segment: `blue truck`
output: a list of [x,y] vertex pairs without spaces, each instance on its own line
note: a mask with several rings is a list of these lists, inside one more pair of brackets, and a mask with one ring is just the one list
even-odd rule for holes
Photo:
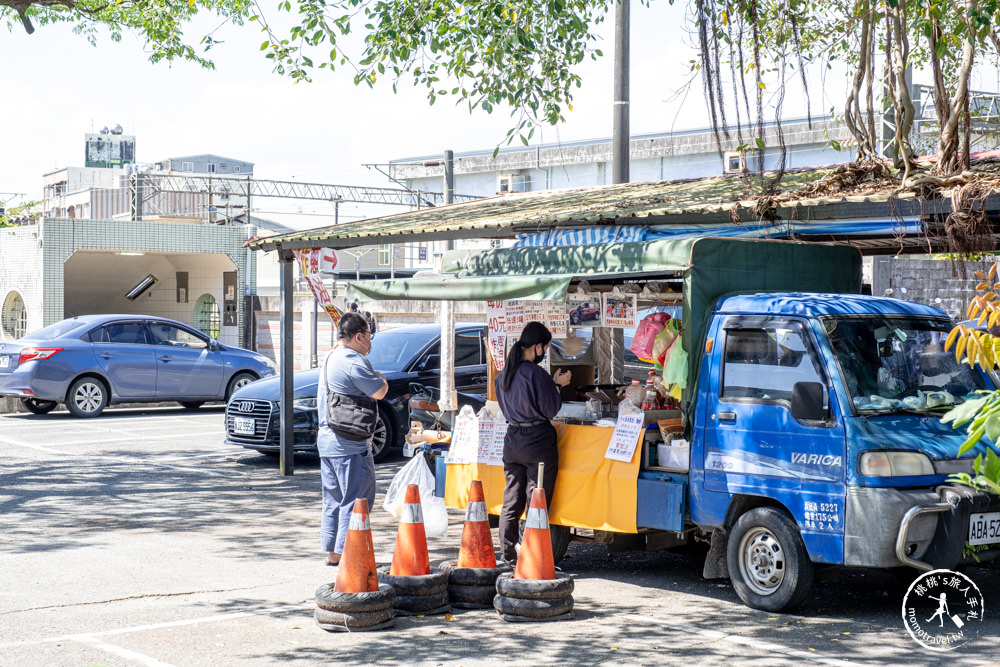
[[[689,370],[681,405],[691,453],[687,472],[636,466],[636,531],[649,549],[706,543],[705,578],[729,577],[744,604],[771,612],[792,609],[807,596],[817,569],[838,566],[924,571],[990,561],[1000,554],[1000,498],[948,482],[952,473],[971,472],[973,459],[990,445],[983,441],[960,459],[957,452],[967,433],[940,422],[944,411],[992,387],[985,376],[943,348],[953,324],[945,313],[933,307],[862,294],[861,255],[847,246],[771,241],[704,238],[555,248],[505,249],[445,256],[447,293],[490,298],[556,298],[575,288],[593,291],[629,284],[649,306],[664,298],[678,298],[683,306],[684,344]],[[433,299],[438,286],[407,282],[406,292]],[[557,555],[573,526],[551,526]],[[599,541],[613,544],[617,535],[602,534]],[[637,535],[625,535],[622,541],[635,547]],[[397,295],[391,288],[381,291],[381,299]]]

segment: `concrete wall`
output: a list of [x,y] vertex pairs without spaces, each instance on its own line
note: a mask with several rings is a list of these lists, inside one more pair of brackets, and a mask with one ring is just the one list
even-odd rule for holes
[[[902,300],[930,305],[940,308],[957,321],[963,321],[968,303],[975,294],[975,286],[979,281],[974,275],[975,271],[987,272],[990,264],[985,262],[956,262],[923,258],[909,258],[877,257],[873,260],[872,290],[874,295],[886,295],[888,289],[892,291],[887,296]],[[966,277],[962,277],[961,269],[964,265]]]
[[[26,332],[30,332],[45,326],[43,307],[45,285],[39,269],[42,265],[43,243],[40,223],[32,225],[0,228],[0,308],[4,305],[13,292],[19,294],[25,305],[27,316]],[[4,331],[0,324],[0,341],[12,339],[11,332]]]

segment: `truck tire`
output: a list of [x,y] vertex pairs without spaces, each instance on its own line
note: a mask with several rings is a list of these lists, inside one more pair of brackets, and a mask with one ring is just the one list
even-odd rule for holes
[[496,583],[496,591],[501,595],[508,598],[535,600],[548,600],[564,598],[572,595],[574,588],[574,581],[569,575],[562,573],[556,573],[556,579],[550,580],[534,580],[514,579],[512,574],[508,573],[500,576]]
[[457,567],[457,559],[441,562],[440,569],[448,574],[448,585],[471,586],[487,586],[492,589],[495,585],[497,577],[504,571],[509,571],[510,567],[482,568]]
[[401,615],[425,614],[430,615],[450,611],[449,597],[447,589],[436,593],[425,595],[397,595],[394,604],[395,611]]
[[772,507],[758,507],[747,512],[738,519],[730,532],[727,549],[727,565],[734,589],[742,601],[749,607],[772,612],[787,611],[799,605],[810,591],[814,576],[814,567],[809,559],[796,523],[785,511]]
[[318,588],[315,594],[315,601],[318,608],[332,612],[349,613],[372,612],[392,607],[396,597],[394,589],[387,584],[380,584],[377,591],[354,593],[334,592],[334,584],[324,584]]
[[470,585],[449,585],[447,590],[449,599],[451,604],[458,607],[463,608],[463,605],[470,605],[476,608],[491,608],[493,600],[497,590],[493,586]]
[[389,574],[389,566],[378,567],[378,579],[380,584],[387,584],[394,587],[397,597],[406,596],[410,597],[419,596],[438,595],[446,591],[448,583],[448,573],[432,567],[430,575],[396,576]]
[[549,600],[532,600],[516,598],[508,598],[498,594],[494,597],[494,608],[499,614],[534,619],[546,619],[563,615],[573,610],[574,600],[572,596]]
[[[343,628],[348,629],[360,629],[378,626],[391,620],[395,614],[391,607],[375,611],[367,612],[350,612],[344,613],[327,611],[320,608],[314,609],[314,617],[317,623],[325,629]],[[329,628],[325,626],[334,626],[334,628]]]

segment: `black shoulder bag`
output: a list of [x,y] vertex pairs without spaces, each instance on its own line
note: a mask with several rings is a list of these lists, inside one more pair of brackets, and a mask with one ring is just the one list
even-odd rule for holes
[[[377,403],[372,397],[345,394],[333,392],[327,383],[327,425],[340,437],[355,441],[367,441],[374,435],[378,420],[378,408]],[[328,382],[324,363],[323,376],[323,381]],[[325,363],[329,361],[329,354]]]

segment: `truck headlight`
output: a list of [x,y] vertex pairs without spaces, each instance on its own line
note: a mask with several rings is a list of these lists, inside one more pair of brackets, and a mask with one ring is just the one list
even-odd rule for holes
[[931,475],[936,474],[930,460],[925,454],[919,452],[901,451],[869,451],[861,454],[858,465],[859,473],[864,476],[875,477],[888,477]]

